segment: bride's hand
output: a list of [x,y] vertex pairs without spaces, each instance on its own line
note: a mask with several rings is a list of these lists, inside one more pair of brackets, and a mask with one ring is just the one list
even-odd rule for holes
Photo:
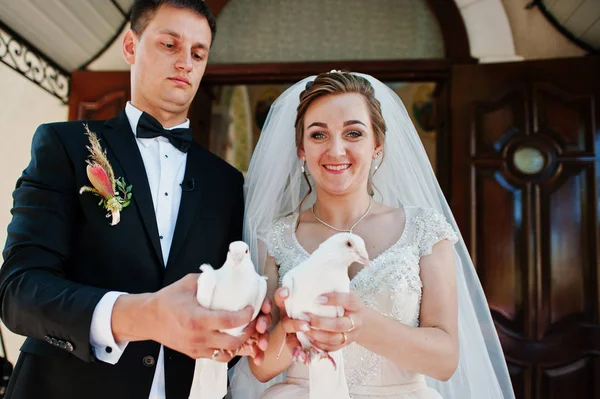
[[363,321],[367,309],[363,301],[355,294],[351,292],[349,293],[329,293],[321,296],[327,300],[323,304],[329,306],[336,306],[343,307],[345,311],[343,317],[324,317],[311,314],[307,314],[310,318],[311,331],[307,333],[313,345],[320,349],[330,352],[338,350],[352,342],[356,342],[364,325]]
[[285,340],[290,352],[293,353],[297,348],[301,348],[301,344],[297,338],[296,332],[309,330],[310,327],[307,320],[298,320],[292,319],[287,316],[287,312],[285,308],[285,301],[289,295],[289,289],[281,287],[275,292],[274,299],[275,304],[279,311],[279,322],[286,335]]

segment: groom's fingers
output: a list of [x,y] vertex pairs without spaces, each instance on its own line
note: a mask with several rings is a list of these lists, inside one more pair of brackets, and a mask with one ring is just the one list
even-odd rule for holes
[[248,338],[248,334],[243,334],[239,337],[234,337],[228,334],[219,332],[214,330],[207,339],[207,343],[209,347],[211,347],[234,351],[238,350],[246,341]]
[[190,273],[185,276],[179,280],[180,283],[185,291],[190,291],[195,293],[197,290],[197,284],[198,278],[200,275],[200,273]]
[[265,298],[262,305],[261,310],[262,313],[265,314],[270,314],[272,310],[272,304],[270,300],[271,299]]
[[[221,351],[218,356],[217,356],[213,358],[212,355],[208,358],[210,358],[219,362],[227,363],[228,362],[233,358],[231,355],[224,351]],[[211,352],[212,354],[212,349]]]
[[204,328],[211,330],[221,330],[235,328],[250,323],[253,313],[253,308],[250,306],[236,312],[220,311],[212,311],[199,307],[198,313],[197,315],[199,323],[203,325]]
[[271,316],[269,315],[259,315],[256,320],[256,332],[260,334],[263,334],[267,332],[267,330],[271,323]]
[[243,331],[244,336],[249,337],[253,335],[255,333],[256,329],[257,319],[255,319],[246,326]]

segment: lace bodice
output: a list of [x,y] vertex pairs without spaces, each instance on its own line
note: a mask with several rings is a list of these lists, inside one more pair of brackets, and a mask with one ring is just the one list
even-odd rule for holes
[[[371,261],[371,265],[360,270],[351,281],[351,290],[361,297],[367,306],[383,314],[409,326],[418,326],[422,287],[420,276],[419,259],[431,253],[433,245],[443,239],[448,239],[455,243],[459,237],[443,216],[434,210],[414,207],[405,207],[406,224],[400,239],[390,247]],[[395,364],[353,342],[344,349],[344,362],[347,381],[351,391],[353,387],[366,386],[381,386],[402,383],[423,377],[399,369]],[[279,267],[280,282],[287,272],[310,256],[296,239],[295,230],[298,213],[274,221],[270,229],[260,237],[266,243],[269,254],[274,257]],[[295,373],[295,369],[304,365],[293,365],[287,375]]]

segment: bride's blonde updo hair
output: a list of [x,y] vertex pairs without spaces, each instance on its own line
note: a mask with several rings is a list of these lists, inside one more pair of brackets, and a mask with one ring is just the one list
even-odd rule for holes
[[[374,89],[368,80],[361,76],[347,72],[335,71],[324,73],[320,73],[313,82],[307,82],[306,89],[300,93],[300,103],[297,109],[297,115],[295,123],[296,141],[296,146],[298,150],[302,148],[303,144],[304,128],[304,120],[306,112],[310,105],[317,99],[324,96],[354,93],[360,94],[365,98],[370,117],[376,144],[382,146],[385,144],[386,124],[382,114],[380,102],[375,97]],[[312,192],[312,188],[305,170],[304,176],[308,184],[309,190],[300,205],[300,210],[304,201]],[[372,175],[369,180],[367,189],[369,194],[373,196],[373,189],[371,180]],[[380,162],[383,162],[384,153]]]

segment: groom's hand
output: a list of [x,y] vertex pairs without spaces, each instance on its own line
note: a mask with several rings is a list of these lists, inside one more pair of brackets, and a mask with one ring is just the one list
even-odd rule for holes
[[[216,311],[211,311],[199,305],[196,299],[197,281],[199,274],[191,274],[151,295],[149,308],[154,320],[150,338],[170,348],[185,354],[195,359],[200,358],[212,358],[215,349],[222,349],[234,352],[244,344],[255,329],[256,322],[250,323],[253,314],[253,309],[249,306],[238,312]],[[249,323],[249,324],[240,337],[233,337],[217,330],[234,328]],[[229,361],[231,356],[222,354],[215,358],[220,361]]]
[[262,304],[260,313],[254,323],[249,325],[244,332],[249,334],[250,338],[245,343],[239,352],[239,356],[247,356],[252,357],[256,365],[260,365],[264,359],[264,353],[267,349],[268,345],[268,329],[272,320],[272,306],[271,301],[266,297]]

